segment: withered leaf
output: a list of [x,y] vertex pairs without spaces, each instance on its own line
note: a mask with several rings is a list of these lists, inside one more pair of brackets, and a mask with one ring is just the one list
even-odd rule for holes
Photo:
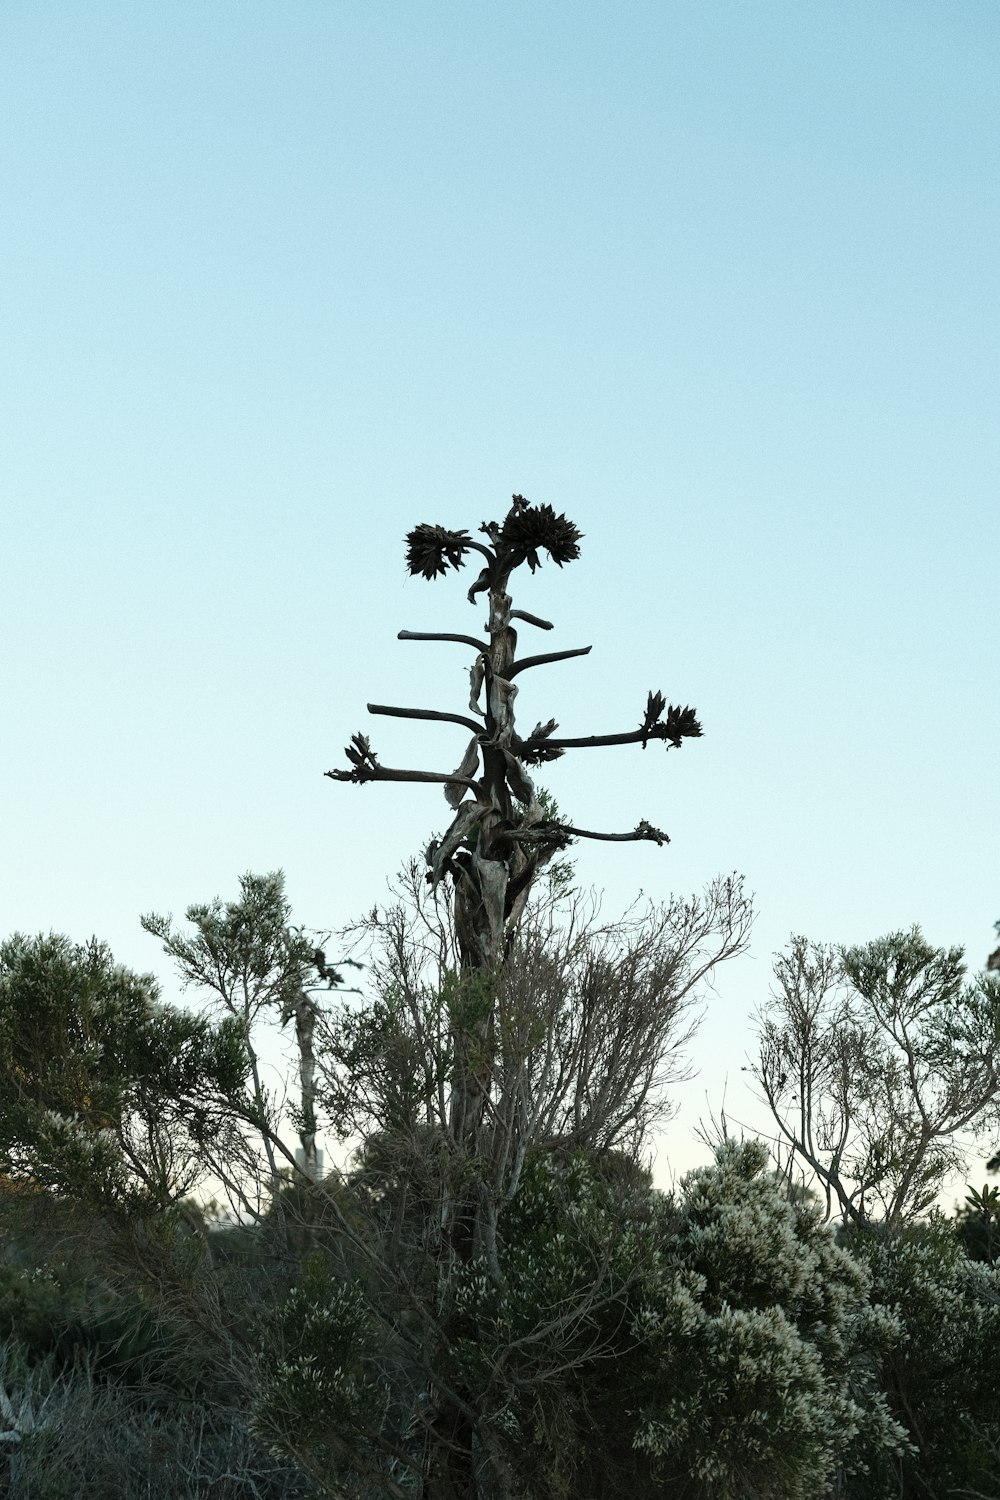
[[505,748],[503,752],[506,769],[506,778],[509,786],[515,797],[523,804],[530,805],[535,799],[535,791],[534,786],[517,757]]
[[532,573],[539,564],[538,549],[545,549],[558,567],[580,556],[579,544],[583,533],[563,514],[557,515],[550,505],[533,506],[517,494],[501,528],[500,539],[514,567],[527,560]]
[[483,655],[478,655],[470,671],[470,694],[469,707],[474,712],[481,712],[479,700],[485,677],[485,663]]
[[430,580],[445,573],[449,568],[460,569],[470,538],[466,530],[451,530],[437,525],[421,524],[407,535],[407,567],[411,575],[421,575]]
[[[479,739],[475,737],[470,741],[462,760],[454,773],[456,777],[472,778],[477,768],[479,759]],[[444,794],[448,804],[456,810],[469,790],[464,784],[457,781],[449,781],[444,784]]]

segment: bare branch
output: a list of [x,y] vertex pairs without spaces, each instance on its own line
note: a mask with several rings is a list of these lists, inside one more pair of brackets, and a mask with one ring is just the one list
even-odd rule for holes
[[509,617],[523,620],[543,630],[550,630],[554,628],[552,623],[530,613],[519,609],[512,609]]
[[460,777],[452,773],[436,773],[423,771],[396,769],[379,765],[373,768],[358,768],[354,770],[338,769],[326,771],[323,775],[337,781],[361,784],[370,781],[385,781],[434,784],[455,783],[463,784],[475,793],[480,790],[478,783],[469,778]]
[[461,715],[429,710],[406,708],[368,703],[367,710],[371,714],[391,717],[448,722],[455,723],[468,728],[477,735],[483,733],[483,725]]
[[614,734],[555,739],[547,741],[550,747],[562,749],[575,748],[585,748],[636,743],[640,743],[644,737],[641,730]]
[[[616,734],[554,739],[545,742],[551,747],[562,749],[595,747],[638,743],[644,746],[650,740],[667,741],[667,747],[679,748],[684,737],[701,737],[702,730],[695,720],[697,727],[680,732],[672,730],[669,724],[659,723],[633,731]],[[524,743],[531,749],[533,741],[529,740]]]
[[584,648],[576,648],[558,652],[541,654],[531,657],[524,658],[514,663],[507,672],[507,679],[511,680],[524,670],[534,666],[555,662],[589,654],[593,648],[589,646]]
[[332,779],[362,784],[369,781],[384,781],[457,784],[463,784],[477,794],[480,789],[477,783],[459,772],[439,773],[407,770],[391,768],[381,765],[366,736],[359,732],[345,749],[345,753],[352,766],[351,770],[331,770],[324,774]]
[[665,833],[642,820],[633,831],[626,833],[605,833],[582,829],[571,825],[561,825],[570,836],[575,838],[579,837],[605,841],[652,841],[660,846],[671,841]]
[[479,652],[485,652],[489,649],[486,643],[464,634],[411,632],[402,629],[397,635],[397,639],[403,641],[439,641],[463,643],[471,646]]
[[[447,927],[438,943],[420,932],[416,959],[402,917],[373,911],[368,926],[383,947],[381,999],[368,1009],[343,1012],[324,1058],[328,1102],[340,1130],[361,1135],[371,1176],[372,1268],[399,1292],[399,1246],[407,1237],[435,1292],[414,1294],[413,1306],[428,1333],[425,1369],[432,1388],[404,1398],[432,1453],[430,1476],[449,1475],[441,1493],[470,1493],[476,1441],[488,1448],[492,1417],[441,1383],[442,1359],[459,1330],[453,1269],[482,1261],[488,1280],[503,1282],[501,1210],[514,1196],[533,1152],[621,1151],[623,1169],[642,1171],[635,1153],[652,1122],[670,1111],[665,1085],[677,1077],[692,987],[715,963],[743,949],[750,919],[749,904],[734,881],[612,932],[583,934],[572,911],[562,934],[530,923],[548,897],[536,882],[549,861],[575,839],[666,844],[667,835],[644,820],[628,833],[577,828],[541,799],[524,768],[556,759],[568,748],[659,742],[676,747],[702,732],[693,708],[668,706],[662,692],[650,693],[637,727],[623,734],[557,740],[552,718],[521,740],[515,725],[516,678],[527,668],[590,655],[591,646],[516,658],[518,620],[548,631],[552,622],[511,606],[509,576],[524,563],[534,573],[544,553],[559,567],[579,557],[581,533],[567,517],[515,494],[505,518],[480,527],[492,547],[477,546],[466,531],[422,524],[407,536],[409,572],[430,579],[463,566],[471,547],[487,562],[468,592],[470,602],[488,593],[487,640],[460,633],[399,631],[397,639],[453,642],[472,647],[470,711],[472,716],[369,703],[371,714],[460,724],[474,735],[457,770],[446,774],[382,767],[363,734],[347,747],[348,768],[325,773],[334,780],[442,783],[455,816],[447,830],[428,845],[426,882],[413,870],[416,907],[435,929],[428,905],[443,878],[452,882],[452,901],[433,910]],[[604,1259],[598,1254],[591,1291],[556,1301],[533,1335],[512,1342],[516,1367],[501,1378],[525,1390],[603,1355],[602,1335],[587,1336],[594,1310],[604,1305]],[[394,1246],[383,1267],[377,1245]]]

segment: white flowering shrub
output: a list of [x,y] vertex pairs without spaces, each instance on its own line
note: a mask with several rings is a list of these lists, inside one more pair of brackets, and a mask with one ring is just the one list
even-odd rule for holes
[[356,1285],[335,1279],[325,1258],[317,1253],[302,1263],[298,1280],[279,1307],[272,1332],[273,1350],[264,1378],[254,1418],[254,1427],[271,1445],[273,1453],[308,1459],[309,1471],[335,1482],[363,1455],[367,1436],[380,1427],[385,1401],[365,1364],[371,1352],[371,1318],[365,1297]]
[[856,1475],[844,1492],[860,1500],[902,1493],[942,1495],[963,1493],[989,1495],[998,1493],[997,1456],[1000,1440],[1000,1269],[968,1258],[947,1223],[934,1221],[886,1239],[875,1233],[853,1233],[846,1238],[853,1256],[872,1278],[871,1299],[891,1309],[900,1330],[893,1347],[882,1355],[882,1378],[895,1416],[907,1427],[913,1446],[910,1454],[873,1462],[870,1475]]
[[894,1318],[868,1304],[868,1273],[839,1248],[814,1211],[785,1199],[767,1173],[768,1153],[759,1142],[722,1145],[714,1165],[689,1174],[681,1185],[676,1228],[664,1247],[657,1276],[648,1279],[644,1304],[633,1329],[646,1340],[638,1362],[636,1447],[651,1460],[651,1474],[667,1494],[729,1500],[804,1500],[830,1493],[846,1474],[864,1467],[875,1453],[901,1454],[907,1449],[907,1433],[892,1416],[878,1385],[879,1363],[868,1351],[898,1336]]
[[528,1163],[520,1190],[500,1221],[500,1281],[479,1261],[453,1271],[449,1323],[458,1337],[433,1354],[434,1366],[480,1412],[479,1441],[501,1455],[510,1494],[544,1500],[671,1496],[740,1500],[807,1500],[835,1492],[882,1454],[897,1459],[909,1451],[907,1433],[891,1413],[879,1384],[885,1356],[902,1334],[895,1314],[870,1302],[870,1272],[847,1255],[812,1209],[788,1202],[767,1172],[768,1152],[757,1143],[727,1143],[714,1165],[688,1175],[676,1201],[654,1192],[637,1177],[616,1181],[597,1157],[537,1158]]

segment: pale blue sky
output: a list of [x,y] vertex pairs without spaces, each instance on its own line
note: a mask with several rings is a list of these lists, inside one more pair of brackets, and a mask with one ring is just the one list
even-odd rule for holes
[[407,580],[401,538],[419,520],[467,527],[503,513],[513,490],[567,512],[587,535],[579,563],[525,577],[517,602],[556,621],[548,649],[594,643],[592,657],[525,677],[519,707],[528,725],[554,714],[568,735],[633,727],[650,688],[698,708],[706,738],[675,752],[604,751],[567,756],[545,778],[567,814],[586,826],[629,828],[643,815],[671,833],[669,848],[581,846],[578,870],[616,905],[742,871],[758,899],[753,954],[720,975],[666,1153],[683,1168],[704,1093],[740,1114],[749,1011],[767,998],[771,955],[793,931],[853,942],[919,921],[933,942],[962,942],[981,965],[999,915],[997,675],[1000,11],[992,0],[630,4],[126,3],[7,0],[0,8],[0,544],[3,562],[0,927],[104,935],[124,962],[168,974],[137,916],[235,890],[240,872],[283,867],[299,918],[332,927],[383,897],[385,876],[446,822],[436,790],[338,786],[322,777],[361,726],[388,763],[451,769],[465,747],[461,731],[365,720],[365,700],[460,708],[467,660],[460,647],[397,644],[397,629],[470,629],[465,580]]

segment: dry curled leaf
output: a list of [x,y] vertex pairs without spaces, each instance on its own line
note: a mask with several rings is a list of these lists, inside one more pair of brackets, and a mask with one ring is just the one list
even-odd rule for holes
[[461,530],[450,530],[437,525],[421,524],[407,535],[407,567],[412,576],[422,575],[429,580],[445,573],[449,568],[460,569],[470,540],[468,532]]

